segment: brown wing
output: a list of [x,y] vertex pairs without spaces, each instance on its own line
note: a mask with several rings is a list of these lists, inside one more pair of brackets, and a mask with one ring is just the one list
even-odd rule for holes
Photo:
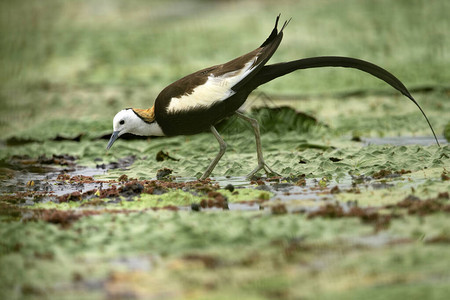
[[[173,100],[181,100],[177,104],[172,103],[172,106],[180,104],[183,109],[188,109],[197,105],[211,105],[216,102],[226,99],[228,95],[232,95],[245,85],[267,62],[276,50],[281,42],[283,35],[282,31],[288,23],[286,21],[278,34],[277,27],[279,15],[272,33],[260,47],[248,53],[230,61],[224,64],[218,65],[203,69],[182,78],[171,84],[162,90],[155,101],[155,106],[156,114],[165,113]],[[221,78],[219,80],[208,80]]]

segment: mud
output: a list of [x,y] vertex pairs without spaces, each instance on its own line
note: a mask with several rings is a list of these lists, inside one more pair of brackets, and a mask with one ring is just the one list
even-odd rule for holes
[[[184,191],[201,199],[183,207],[170,204],[161,207],[151,206],[142,209],[158,209],[177,210],[181,208],[196,211],[220,209],[257,210],[267,210],[274,215],[282,215],[292,213],[305,213],[308,219],[321,218],[333,219],[338,218],[359,218],[363,224],[373,225],[375,232],[388,228],[392,218],[400,217],[395,209],[401,209],[409,214],[422,216],[439,212],[450,212],[450,204],[446,203],[449,193],[441,193],[437,197],[423,200],[415,196],[410,196],[395,204],[379,207],[358,207],[357,202],[344,204],[340,203],[331,204],[329,200],[342,193],[361,194],[361,188],[384,189],[394,186],[389,182],[411,172],[407,170],[394,171],[383,169],[368,176],[350,176],[351,180],[331,186],[329,178],[307,179],[305,174],[286,177],[277,176],[256,178],[243,187],[262,190],[261,195],[248,200],[230,202],[227,196],[218,191],[222,185],[226,191],[236,196],[240,193],[242,186],[235,187],[232,183],[208,180],[178,181],[172,174],[173,170],[166,168],[161,169],[157,180],[138,180],[123,174],[114,180],[96,180],[94,176],[107,168],[126,168],[135,161],[136,157],[130,156],[108,164],[97,165],[97,169],[82,168],[76,164],[77,158],[69,155],[54,155],[50,157],[42,156],[35,158],[24,156],[13,156],[7,161],[2,161],[2,166],[11,172],[3,172],[0,199],[2,206],[2,214],[13,218],[24,218],[28,220],[41,220],[63,226],[68,226],[82,217],[112,211],[118,212],[133,211],[133,208],[108,210],[108,204],[119,204],[124,202],[140,201],[141,195],[163,195],[172,191]],[[39,203],[67,204],[82,209],[65,211],[56,208],[50,209],[32,208]],[[312,199],[319,201],[310,209],[292,207],[291,200],[299,201]],[[18,184],[17,177],[25,174],[25,179]],[[335,158],[329,159],[334,162],[340,161]],[[444,171],[441,180],[446,180]],[[381,214],[380,209],[389,209]],[[266,192],[272,193],[271,198]]]
[[218,192],[212,191],[211,191],[207,193],[208,198],[206,199],[202,199],[199,204],[201,208],[211,208],[215,207],[223,209],[228,209],[228,201],[227,197],[222,194]]
[[[449,192],[438,193],[437,197],[423,200],[413,196],[410,196],[404,199],[400,202],[395,205],[396,207],[401,208],[407,209],[408,214],[415,215],[423,216],[439,212],[443,212],[450,213],[450,203],[448,203],[449,196]],[[390,209],[393,206],[389,206]]]
[[393,178],[398,177],[405,174],[411,173],[411,171],[402,169],[398,171],[394,171],[383,169],[379,171],[372,174],[372,177],[375,179],[388,178]]

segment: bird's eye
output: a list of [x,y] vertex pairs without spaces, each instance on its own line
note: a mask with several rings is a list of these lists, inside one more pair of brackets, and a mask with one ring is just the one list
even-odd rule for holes
[[125,122],[126,121],[122,120],[118,123],[121,125],[123,125]]

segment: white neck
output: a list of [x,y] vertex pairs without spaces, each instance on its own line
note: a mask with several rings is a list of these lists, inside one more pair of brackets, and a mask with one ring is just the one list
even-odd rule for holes
[[137,122],[136,126],[132,128],[129,132],[136,135],[145,136],[163,136],[165,135],[162,130],[158,123],[156,121],[149,124],[140,119],[138,120],[141,122]]

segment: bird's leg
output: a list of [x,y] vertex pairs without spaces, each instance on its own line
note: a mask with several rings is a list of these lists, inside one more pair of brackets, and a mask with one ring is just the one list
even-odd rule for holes
[[251,178],[254,175],[259,171],[263,169],[265,169],[264,170],[268,176],[271,175],[276,174],[274,175],[279,175],[279,174],[273,171],[264,161],[262,151],[262,147],[260,138],[260,134],[259,125],[256,119],[250,118],[239,112],[236,112],[236,115],[242,119],[250,123],[254,131],[256,143],[257,157],[258,161],[258,165],[252,172],[247,175],[247,178]]
[[211,173],[225,152],[227,147],[226,143],[225,142],[222,138],[217,131],[214,126],[210,127],[212,133],[213,133],[217,140],[220,146],[220,149],[218,154],[210,164],[204,173],[201,177],[200,180],[205,180]]

